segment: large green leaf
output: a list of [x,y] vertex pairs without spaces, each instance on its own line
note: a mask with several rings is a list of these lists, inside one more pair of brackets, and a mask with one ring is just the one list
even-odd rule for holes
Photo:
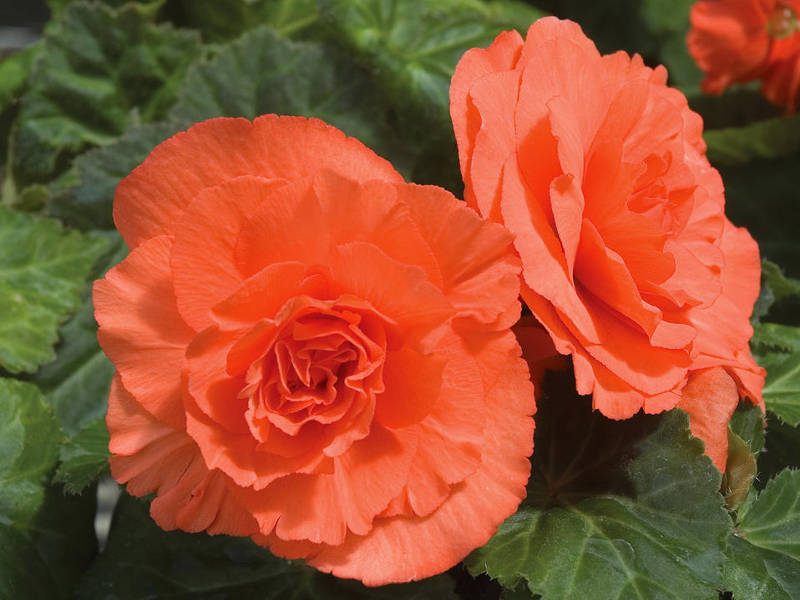
[[199,29],[206,40],[213,41],[232,39],[251,29],[264,24],[269,25],[282,35],[297,37],[306,37],[313,31],[318,20],[317,0],[170,0],[165,10],[172,20],[182,26]]
[[[90,298],[91,282],[83,288],[83,307],[65,323],[59,332],[62,341],[58,348],[56,360],[42,367],[35,375],[33,379],[45,393],[47,401],[51,404],[65,434],[71,437],[79,433],[89,422],[105,414],[110,383],[114,368],[98,346],[96,334],[97,327]],[[119,262],[127,254],[127,247],[118,234],[114,232],[103,235],[110,241],[108,250],[97,262],[90,275],[92,280],[103,276],[107,270]]]
[[787,118],[783,117],[759,121],[742,127],[711,130],[705,132],[704,137],[708,147],[708,158],[715,166],[724,166],[744,164],[754,159],[769,159],[792,155],[800,149],[800,116],[795,115]]
[[98,3],[74,2],[46,29],[42,53],[34,68],[29,88],[23,97],[14,142],[14,169],[17,184],[20,188],[34,182],[46,182],[65,168],[73,156],[88,147],[110,143],[130,125],[161,118],[174,99],[174,93],[189,63],[200,52],[199,37],[195,32],[175,30],[165,25],[155,25],[132,3],[115,10]]
[[703,454],[702,442],[690,437],[687,414],[677,410],[660,417],[642,415],[616,423],[590,411],[589,399],[570,395],[571,378],[550,376],[545,387],[546,397],[539,402],[532,478],[528,496],[517,513],[508,519],[486,546],[473,552],[466,562],[473,573],[486,572],[509,588],[525,580],[530,590],[549,600],[581,598],[626,599],[658,598],[683,600],[716,598],[723,544],[731,525],[719,493],[720,475]]
[[51,187],[52,196],[48,206],[49,213],[60,218],[67,223],[83,229],[113,229],[112,208],[115,189],[121,180],[145,159],[154,147],[175,133],[190,126],[192,122],[177,122],[168,120],[144,125],[131,127],[121,137],[107,145],[89,150],[76,158],[67,177],[59,178]]
[[320,0],[322,17],[331,25],[338,36],[366,64],[388,95],[404,126],[424,135],[451,137],[449,114],[449,84],[455,67],[462,54],[472,47],[487,47],[501,31],[517,28],[524,34],[531,23],[542,15],[540,11],[511,2],[484,3],[479,0],[440,0],[433,2],[422,0]]
[[800,188],[797,183],[798,154],[782,158],[768,159],[755,159],[741,165],[719,167],[725,185],[726,213],[736,225],[745,225],[759,244],[762,256],[780,264],[789,276],[800,276],[800,246],[797,242],[797,207],[800,202]]
[[732,590],[735,598],[754,600],[793,600],[800,597],[800,471],[785,470],[769,483],[741,518],[729,543],[723,572],[726,588]]
[[43,499],[45,482],[57,459],[60,436],[57,423],[50,408],[46,405],[39,390],[32,384],[8,378],[0,378],[0,523],[27,522],[35,515]]
[[377,588],[367,588],[351,580],[341,580],[320,573],[300,563],[277,558],[248,539],[162,531],[149,517],[146,503],[124,495],[118,501],[106,547],[87,574],[77,596],[83,600],[118,599],[173,598],[255,600],[287,599],[298,600],[336,599],[345,600],[427,600],[431,599],[456,600],[452,579],[447,575],[441,575],[418,583]]
[[66,600],[71,598],[80,579],[96,553],[97,541],[94,532],[94,521],[96,502],[95,489],[91,488],[79,496],[66,496],[60,487],[52,486],[47,489],[42,507],[34,520],[27,524],[7,524],[0,521],[0,599],[7,600],[35,599]]
[[[760,364],[767,369],[767,376],[765,385],[763,389],[763,396],[767,409],[792,426],[800,424],[800,352],[796,352],[790,354],[770,353],[760,357]],[[800,328],[795,328],[795,339],[800,341]]]
[[768,425],[766,433],[765,450],[758,456],[759,476],[758,484],[761,488],[768,482],[769,478],[775,476],[787,467],[800,468],[800,426],[793,427],[783,422],[773,415],[767,414]]
[[99,237],[64,231],[56,221],[31,216],[0,207],[0,343],[0,366],[11,372],[35,371],[39,365],[54,358],[53,346],[57,339],[57,328],[79,305],[79,295],[86,277],[94,263],[106,248],[106,240]]
[[108,470],[109,446],[109,433],[106,426],[104,417],[99,417],[89,423],[76,435],[60,448],[60,464],[53,481],[63,483],[66,491],[72,494],[80,493]]
[[350,59],[334,49],[315,42],[293,42],[282,38],[269,28],[262,27],[244,35],[238,40],[222,48],[212,61],[195,64],[188,73],[177,102],[169,114],[178,121],[191,123],[218,116],[242,116],[252,119],[261,114],[270,113],[316,117],[336,126],[392,161],[401,170],[411,149],[397,141],[397,136],[387,124],[389,109],[374,88],[367,74]]
[[92,525],[94,514],[94,495],[66,499],[61,488],[45,488],[45,483],[57,460],[60,435],[57,422],[36,386],[16,380],[0,378],[0,599],[9,600],[28,598],[67,598],[92,555],[96,544]]

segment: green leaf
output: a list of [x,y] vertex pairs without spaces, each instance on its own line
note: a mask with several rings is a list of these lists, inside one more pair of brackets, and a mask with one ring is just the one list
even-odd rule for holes
[[18,186],[23,187],[34,182],[46,182],[65,169],[73,156],[89,147],[111,142],[133,124],[160,119],[174,100],[174,93],[188,65],[200,52],[199,37],[195,32],[175,30],[165,25],[155,25],[132,3],[115,10],[98,3],[73,2],[45,31],[42,53],[35,66],[28,89],[22,99],[18,125],[14,138],[14,171]]
[[800,116],[796,115],[789,117],[781,117],[752,123],[742,127],[709,130],[703,135],[708,146],[707,154],[710,161],[716,166],[733,166],[743,164],[757,158],[764,159],[778,158],[794,154],[800,149]]
[[6,58],[0,62],[0,113],[3,113],[16,98],[24,88],[31,70],[32,65],[40,50],[41,46],[36,44],[14,54]]
[[759,474],[759,487],[763,487],[769,479],[788,467],[800,468],[800,426],[794,427],[786,424],[773,415],[767,414],[768,425],[766,432],[765,450],[758,456]]
[[0,306],[4,307],[0,315],[0,366],[13,373],[35,371],[38,366],[54,358],[53,346],[57,339],[57,329],[60,323],[79,306],[79,293],[92,266],[106,248],[106,241],[99,237],[64,231],[56,221],[34,217],[0,207]]
[[130,128],[121,137],[107,145],[87,151],[74,160],[73,167],[68,173],[70,180],[67,184],[60,178],[50,186],[52,195],[48,208],[49,213],[62,219],[65,223],[84,229],[113,229],[112,208],[115,189],[121,180],[145,159],[155,146],[176,133],[190,126],[192,122],[164,121]]
[[262,27],[244,35],[238,40],[222,48],[211,61],[198,63],[191,68],[179,93],[178,101],[169,114],[175,120],[191,123],[218,116],[241,116],[252,119],[261,114],[272,113],[317,117],[341,129],[392,161],[397,168],[401,168],[410,149],[398,143],[387,123],[388,108],[377,93],[366,73],[343,54],[316,42],[293,42],[284,39],[268,28]]
[[56,473],[54,481],[64,484],[65,490],[72,494],[80,493],[107,471],[109,454],[108,448],[109,440],[109,434],[105,424],[105,419],[101,417],[89,423],[74,437],[61,447],[60,454],[60,464]]
[[574,397],[574,383],[569,377],[550,374],[545,383],[545,396],[538,404],[533,473],[526,498],[519,511],[505,522],[487,545],[473,552],[466,562],[472,573],[486,572],[508,588],[524,579],[531,590],[549,600],[580,598],[626,599],[631,598],[704,599],[717,596],[723,544],[731,525],[719,493],[720,475],[704,455],[701,441],[690,437],[687,414],[676,410],[661,417],[642,415],[618,423],[590,410],[590,399]]
[[0,598],[12,600],[27,598],[67,598],[95,551],[96,543],[93,527],[95,498],[93,493],[66,499],[60,487],[45,488],[45,484],[56,463],[60,438],[57,422],[36,386],[16,380],[0,378]]
[[800,424],[800,351],[789,355],[780,355],[774,354],[762,359],[762,365],[767,368],[767,376],[765,385],[763,389],[763,397],[768,410],[774,413],[787,423],[793,426]]
[[685,39],[690,27],[689,18],[689,12],[694,0],[645,0],[641,4],[641,17],[657,42],[660,50],[660,60],[668,69],[671,85],[690,86],[698,85],[703,75],[688,52]]
[[455,67],[462,54],[470,48],[488,46],[501,31],[517,28],[524,34],[533,20],[543,15],[539,11],[505,3],[485,3],[478,0],[440,0],[433,2],[422,0],[322,0],[320,4],[322,17],[330,24],[337,35],[369,68],[388,96],[400,118],[402,127],[430,136],[439,135],[448,139],[452,136],[449,115],[449,85]]
[[720,173],[725,184],[726,212],[731,221],[739,225],[746,224],[748,229],[759,244],[762,256],[782,265],[789,276],[800,276],[800,246],[797,242],[797,220],[791,217],[796,214],[797,200],[797,166],[798,156],[790,156],[785,158],[752,160],[746,164],[720,168]]
[[229,40],[260,25],[269,25],[282,35],[296,37],[307,37],[314,29],[318,21],[317,0],[172,0],[167,7],[167,12],[175,22],[182,26],[200,30],[204,38],[209,41]]
[[759,323],[754,328],[754,334],[751,340],[751,344],[758,354],[767,353],[770,351],[776,351],[784,353],[800,352],[800,328],[788,325],[784,325],[776,323]]
[[0,523],[28,522],[37,513],[44,496],[44,484],[57,459],[60,434],[51,410],[44,402],[41,392],[34,385],[9,378],[0,378]]
[[[110,382],[115,369],[98,346],[96,334],[97,328],[90,299],[91,284],[87,284],[82,292],[83,306],[58,332],[62,340],[55,361],[44,366],[36,373],[33,379],[45,393],[47,401],[51,404],[64,432],[69,436],[77,435],[90,421],[105,415]],[[109,241],[109,249],[97,262],[90,276],[90,280],[102,277],[106,271],[124,258],[127,253],[127,247],[118,234],[115,232],[104,234]]]
[[29,525],[0,523],[0,598],[6,600],[31,599],[66,600],[72,597],[77,584],[96,553],[97,541],[94,532],[96,497],[94,487],[81,496],[66,496],[60,486],[52,486],[47,489],[43,505],[35,519]]
[[723,574],[727,588],[733,591],[735,598],[774,600],[793,599],[800,597],[800,471],[784,470],[775,479],[771,480],[742,518],[729,542]]
[[765,431],[764,416],[760,408],[752,403],[743,401],[739,405],[731,418],[729,425],[729,429],[744,441],[755,455],[759,454],[763,448],[765,443]]
[[351,580],[341,580],[318,572],[299,562],[292,562],[275,557],[246,538],[163,531],[149,518],[147,504],[123,494],[118,502],[105,549],[87,573],[78,592],[78,598],[85,600],[112,598],[119,600],[174,597],[217,599],[262,600],[291,598],[295,600],[337,599],[344,600],[392,599],[425,600],[431,599],[456,600],[453,579],[447,575],[440,575],[417,583],[376,588],[367,588]]

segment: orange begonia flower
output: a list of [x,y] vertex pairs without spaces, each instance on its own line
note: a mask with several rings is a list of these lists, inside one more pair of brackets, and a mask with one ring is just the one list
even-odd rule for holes
[[489,538],[525,495],[532,449],[534,396],[520,348],[509,328],[519,317],[519,260],[503,227],[487,223],[442,188],[406,184],[392,166],[357,141],[317,120],[269,115],[254,120],[212,118],[160,144],[118,187],[114,205],[114,221],[131,249],[129,256],[94,285],[94,299],[101,346],[117,368],[110,395],[108,417],[112,475],[135,496],[156,492],[150,514],[163,529],[250,536],[282,557],[303,558],[318,569],[375,585],[419,579],[448,569]]
[[525,41],[515,32],[502,33],[488,49],[470,49],[458,63],[451,86],[451,110],[468,203],[488,220],[503,223],[516,236],[514,244],[522,260],[522,296],[536,318],[547,328],[559,352],[572,355],[579,394],[593,394],[594,407],[610,418],[625,419],[641,409],[653,414],[677,406],[694,370],[722,367],[735,383],[736,394],[760,403],[764,371],[753,361],[748,344],[752,331],[748,318],[759,289],[760,262],[757,245],[745,230],[734,227],[725,217],[722,181],[705,157],[701,118],[690,110],[683,94],[666,86],[666,69],[645,67],[640,57],[620,52],[602,57],[577,24],[549,17],[532,24]]
[[786,107],[787,112],[794,112],[800,87],[800,0],[703,0],[693,5],[690,15],[691,29],[687,37],[688,50],[706,76],[701,85],[705,93],[720,94],[732,83],[762,79],[762,92],[771,103]]

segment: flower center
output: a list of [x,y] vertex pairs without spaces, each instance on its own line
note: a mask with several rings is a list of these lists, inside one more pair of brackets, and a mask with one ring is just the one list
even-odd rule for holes
[[283,435],[296,436],[307,424],[316,423],[316,427],[334,424],[374,403],[374,395],[382,391],[382,370],[385,347],[385,336],[379,319],[327,302],[304,306],[280,325],[264,353],[252,363],[245,376],[246,384],[238,396],[248,401],[246,419],[252,435],[265,444],[276,427]]
[[771,37],[779,39],[787,37],[797,32],[800,27],[796,13],[788,2],[778,2],[775,8],[767,22],[767,32]]

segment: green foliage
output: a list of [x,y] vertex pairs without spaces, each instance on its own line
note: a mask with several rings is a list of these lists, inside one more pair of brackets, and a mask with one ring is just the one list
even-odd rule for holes
[[199,29],[207,41],[231,40],[244,32],[263,24],[269,25],[282,35],[306,37],[318,22],[317,0],[172,0],[167,4],[166,11],[173,21],[183,26]]
[[[718,590],[732,591],[736,600],[800,599],[800,476],[786,467],[800,468],[800,279],[797,166],[800,155],[800,117],[784,115],[761,96],[758,83],[737,86],[716,98],[700,93],[701,75],[684,46],[692,0],[529,0],[179,0],[47,0],[54,16],[36,45],[0,61],[0,423],[0,598],[218,598],[491,599],[516,600],[572,598],[717,598]],[[409,181],[442,185],[458,194],[461,184],[448,110],[448,86],[455,64],[468,48],[488,46],[501,31],[515,28],[522,33],[545,12],[576,20],[603,52],[639,52],[651,67],[661,62],[705,122],[709,160],[722,171],[729,218],[752,231],[764,257],[762,287],[753,314],[752,353],[766,370],[767,430],[760,409],[742,402],[729,425],[729,456],[723,480],[688,433],[686,416],[679,412],[612,422],[593,412],[564,375],[550,375],[537,419],[536,450],[528,498],[491,541],[467,560],[472,573],[489,573],[473,583],[462,569],[417,584],[371,589],[277,558],[247,540],[159,530],[147,516],[147,504],[122,495],[106,550],[95,559],[95,482],[107,471],[108,433],[103,424],[113,367],[97,345],[90,284],[126,256],[127,247],[113,230],[112,207],[115,187],[158,143],[195,122],[215,116],[253,117],[270,112],[318,117],[335,125],[389,159]]]
[[113,229],[112,204],[116,187],[121,180],[143,161],[154,147],[175,133],[188,127],[192,123],[167,121],[132,127],[110,144],[87,151],[76,158],[68,175],[56,181],[51,187],[51,195],[48,212],[69,224],[84,229]]
[[36,599],[68,600],[73,597],[73,592],[96,552],[97,544],[93,525],[96,506],[96,501],[93,488],[79,496],[67,496],[60,487],[50,486],[46,491],[43,505],[35,519],[29,524],[6,524],[0,521],[0,599],[5,600]]
[[735,598],[774,600],[793,599],[800,596],[800,579],[797,575],[800,568],[800,471],[785,470],[770,482],[740,519],[729,542],[723,573],[727,589],[732,590]]
[[320,598],[340,600],[427,600],[433,598],[444,600],[456,600],[453,580],[445,574],[417,583],[369,589],[352,580],[341,580],[322,574],[299,562],[292,562],[275,557],[246,538],[232,538],[224,535],[212,536],[163,531],[149,518],[147,504],[124,494],[118,502],[106,547],[89,570],[79,589],[78,598],[82,600],[96,600],[113,597],[119,600],[172,597],[249,599],[265,600],[291,598],[295,600],[316,600]]
[[709,159],[715,166],[732,166],[745,164],[754,159],[772,159],[791,155],[800,150],[800,116],[796,115],[788,118],[777,118],[759,121],[741,127],[710,130],[705,133]]
[[60,435],[57,424],[50,409],[44,402],[41,394],[35,386],[12,379],[0,378],[0,523],[28,522],[35,514],[42,503],[46,478],[56,462]]
[[212,60],[195,64],[189,71],[170,115],[176,121],[192,123],[216,116],[242,116],[252,119],[261,114],[272,113],[317,117],[340,128],[346,133],[359,139],[378,153],[391,159],[398,168],[402,168],[405,156],[410,150],[397,143],[397,137],[387,122],[388,108],[372,85],[366,73],[344,54],[314,42],[293,42],[283,39],[270,29],[262,27],[221,49]]
[[99,417],[88,424],[77,434],[60,448],[60,464],[53,481],[63,483],[66,491],[73,494],[79,494],[107,471],[109,454],[108,448],[109,436],[104,417]]
[[332,27],[339,38],[371,71],[387,94],[402,122],[416,131],[451,136],[449,120],[449,83],[457,61],[464,52],[473,47],[486,47],[504,30],[516,28],[524,33],[533,20],[543,15],[539,12],[508,3],[484,3],[477,0],[441,0],[434,3],[421,0],[320,0],[322,16]]
[[0,318],[0,366],[13,373],[35,371],[38,366],[54,358],[53,346],[56,342],[58,325],[73,311],[79,307],[79,292],[89,271],[107,245],[102,238],[64,231],[56,221],[33,217],[0,207],[0,304],[3,308]]
[[[105,414],[110,383],[114,368],[99,348],[96,336],[97,329],[90,300],[91,284],[86,284],[82,293],[83,307],[65,323],[59,332],[62,341],[55,361],[44,366],[34,375],[34,380],[45,393],[47,401],[52,405],[64,433],[71,437],[81,431],[89,422]],[[119,262],[127,253],[127,248],[119,235],[115,233],[104,235],[109,241],[109,248],[97,262],[88,279],[92,280],[103,276],[107,270]]]
[[662,417],[642,416],[616,423],[590,411],[588,399],[575,397],[571,378],[550,376],[545,398],[538,403],[533,472],[526,499],[518,512],[507,520],[487,545],[473,552],[466,563],[474,574],[486,572],[506,587],[514,587],[523,579],[531,590],[547,599],[596,598],[671,598],[683,600],[710,598],[720,584],[718,571],[722,562],[721,543],[731,527],[719,493],[720,475],[703,454],[701,443],[689,436],[687,414],[676,410]]
[[14,173],[18,188],[36,182],[47,182],[64,169],[74,155],[92,146],[107,144],[123,133],[129,125],[161,118],[173,100],[174,93],[189,63],[199,52],[199,37],[192,31],[180,31],[164,25],[156,25],[132,3],[115,10],[98,3],[72,2],[46,30],[41,54],[35,65],[29,88],[22,98],[20,114],[14,140]]

